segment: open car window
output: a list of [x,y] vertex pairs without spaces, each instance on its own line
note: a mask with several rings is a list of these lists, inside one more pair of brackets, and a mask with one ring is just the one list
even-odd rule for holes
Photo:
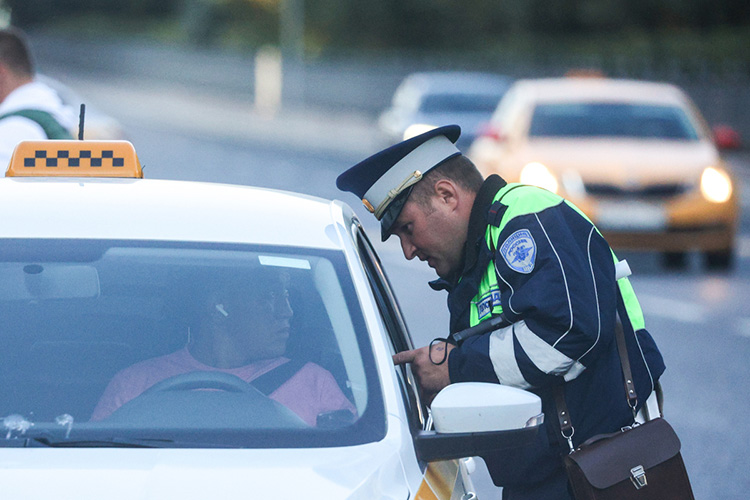
[[[56,446],[100,446],[297,447],[338,446],[377,441],[385,434],[383,408],[369,340],[343,255],[334,251],[201,243],[88,240],[4,240],[0,253],[0,342],[0,418],[6,443],[34,440]],[[288,305],[288,328],[275,340],[284,346],[273,354],[230,367],[211,366],[191,355],[196,336],[207,335],[207,311],[222,315],[229,309],[238,336],[244,324],[225,303],[214,303],[212,293],[239,282],[237,294],[260,287],[271,300]],[[248,332],[248,352],[256,352],[271,335],[251,336]],[[264,275],[280,276],[282,290],[271,290]]]

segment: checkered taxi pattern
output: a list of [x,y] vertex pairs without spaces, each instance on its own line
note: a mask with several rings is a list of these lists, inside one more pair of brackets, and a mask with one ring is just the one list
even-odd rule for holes
[[76,168],[81,166],[95,168],[101,167],[106,163],[107,166],[113,168],[124,167],[126,158],[114,156],[114,151],[110,150],[95,151],[89,150],[83,150],[76,152],[72,152],[68,150],[58,150],[54,155],[49,155],[50,152],[46,150],[36,150],[33,157],[24,158],[24,168],[51,167],[51,168],[64,167]]

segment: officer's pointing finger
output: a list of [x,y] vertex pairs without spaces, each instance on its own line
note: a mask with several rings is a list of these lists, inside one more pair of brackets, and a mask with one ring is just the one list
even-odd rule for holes
[[416,357],[416,351],[403,351],[393,355],[393,361],[394,365],[401,365],[413,362]]

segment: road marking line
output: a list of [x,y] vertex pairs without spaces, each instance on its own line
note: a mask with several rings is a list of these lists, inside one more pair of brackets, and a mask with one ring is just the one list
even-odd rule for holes
[[737,256],[740,258],[750,258],[750,237],[744,236],[738,238],[737,243]]
[[644,295],[640,294],[640,303],[649,315],[658,316],[686,323],[704,323],[706,319],[707,313],[705,308],[699,305],[691,304],[686,302],[649,295]]
[[745,194],[750,192],[750,182],[741,182],[740,193],[742,193],[739,198],[739,206],[744,209],[750,208],[750,197]]
[[[746,195],[741,195],[739,202],[740,207],[744,209],[750,208],[750,197]],[[750,183],[742,182],[740,190],[741,193],[746,193],[750,192]]]
[[750,192],[750,177],[748,174],[746,166],[748,160],[743,156],[742,161],[738,158],[730,162],[737,178],[737,184],[739,184],[739,189],[740,195],[739,204],[742,208],[746,208],[750,207],[750,197],[744,194]]
[[750,318],[738,318],[736,327],[738,335],[746,338],[750,338]]

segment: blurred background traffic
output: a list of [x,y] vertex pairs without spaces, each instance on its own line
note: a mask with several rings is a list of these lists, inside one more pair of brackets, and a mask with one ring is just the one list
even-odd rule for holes
[[255,74],[255,63],[274,51],[284,54],[283,103],[360,112],[373,116],[381,112],[399,83],[408,73],[438,69],[500,73],[510,78],[559,76],[572,69],[593,69],[609,76],[665,80],[681,85],[691,95],[711,123],[726,123],[746,135],[750,130],[750,119],[744,111],[750,104],[750,27],[750,5],[740,0],[633,1],[617,0],[566,0],[551,3],[539,0],[432,2],[417,0],[371,2],[332,0],[143,0],[129,2],[80,0],[3,0],[5,21],[35,32],[51,33],[92,45],[78,55],[69,53],[65,45],[56,43],[39,59],[54,60],[90,71],[112,63],[104,47],[121,35],[136,43],[191,47],[205,54],[219,52],[240,56],[247,71],[235,77],[211,70],[211,66],[180,68],[181,60],[163,61],[165,68],[118,54],[116,73],[139,71],[143,77],[164,77],[163,71],[176,66],[183,79],[253,94],[264,91]]
[[[87,103],[86,138],[126,138],[133,141],[147,177],[250,184],[342,199],[353,206],[372,235],[378,229],[357,200],[335,190],[335,178],[343,170],[382,147],[429,127],[458,122],[464,129],[461,146],[478,164],[489,154],[486,166],[514,180],[527,165],[541,184],[553,180],[565,196],[598,190],[608,212],[601,225],[626,233],[617,254],[628,259],[648,326],[664,353],[668,368],[664,378],[667,415],[683,440],[683,453],[698,498],[745,498],[749,488],[746,420],[750,382],[745,364],[750,347],[750,229],[747,219],[750,165],[750,3],[739,0],[560,0],[379,1],[305,0],[0,0],[0,24],[20,27],[28,33],[41,75],[74,107]],[[505,124],[499,102],[515,84],[542,78],[557,78],[564,85],[630,79],[667,84],[670,90],[654,87],[616,91],[608,106],[575,101],[576,107],[546,107],[545,118],[565,118],[563,130],[542,127],[529,110],[512,128]],[[421,284],[434,277],[426,266],[404,260],[397,242],[375,243],[399,297],[416,345],[448,332],[444,298]],[[628,117],[646,120],[656,130],[647,138],[620,133],[580,132],[584,118]],[[648,252],[632,250],[633,233],[646,240]],[[700,246],[690,239],[706,227],[711,231]],[[669,221],[679,220],[686,236],[676,236]],[[498,494],[480,480],[479,488],[493,499]],[[588,185],[583,166],[599,176]],[[626,93],[637,107],[620,107]],[[697,221],[716,215],[702,226]]]

